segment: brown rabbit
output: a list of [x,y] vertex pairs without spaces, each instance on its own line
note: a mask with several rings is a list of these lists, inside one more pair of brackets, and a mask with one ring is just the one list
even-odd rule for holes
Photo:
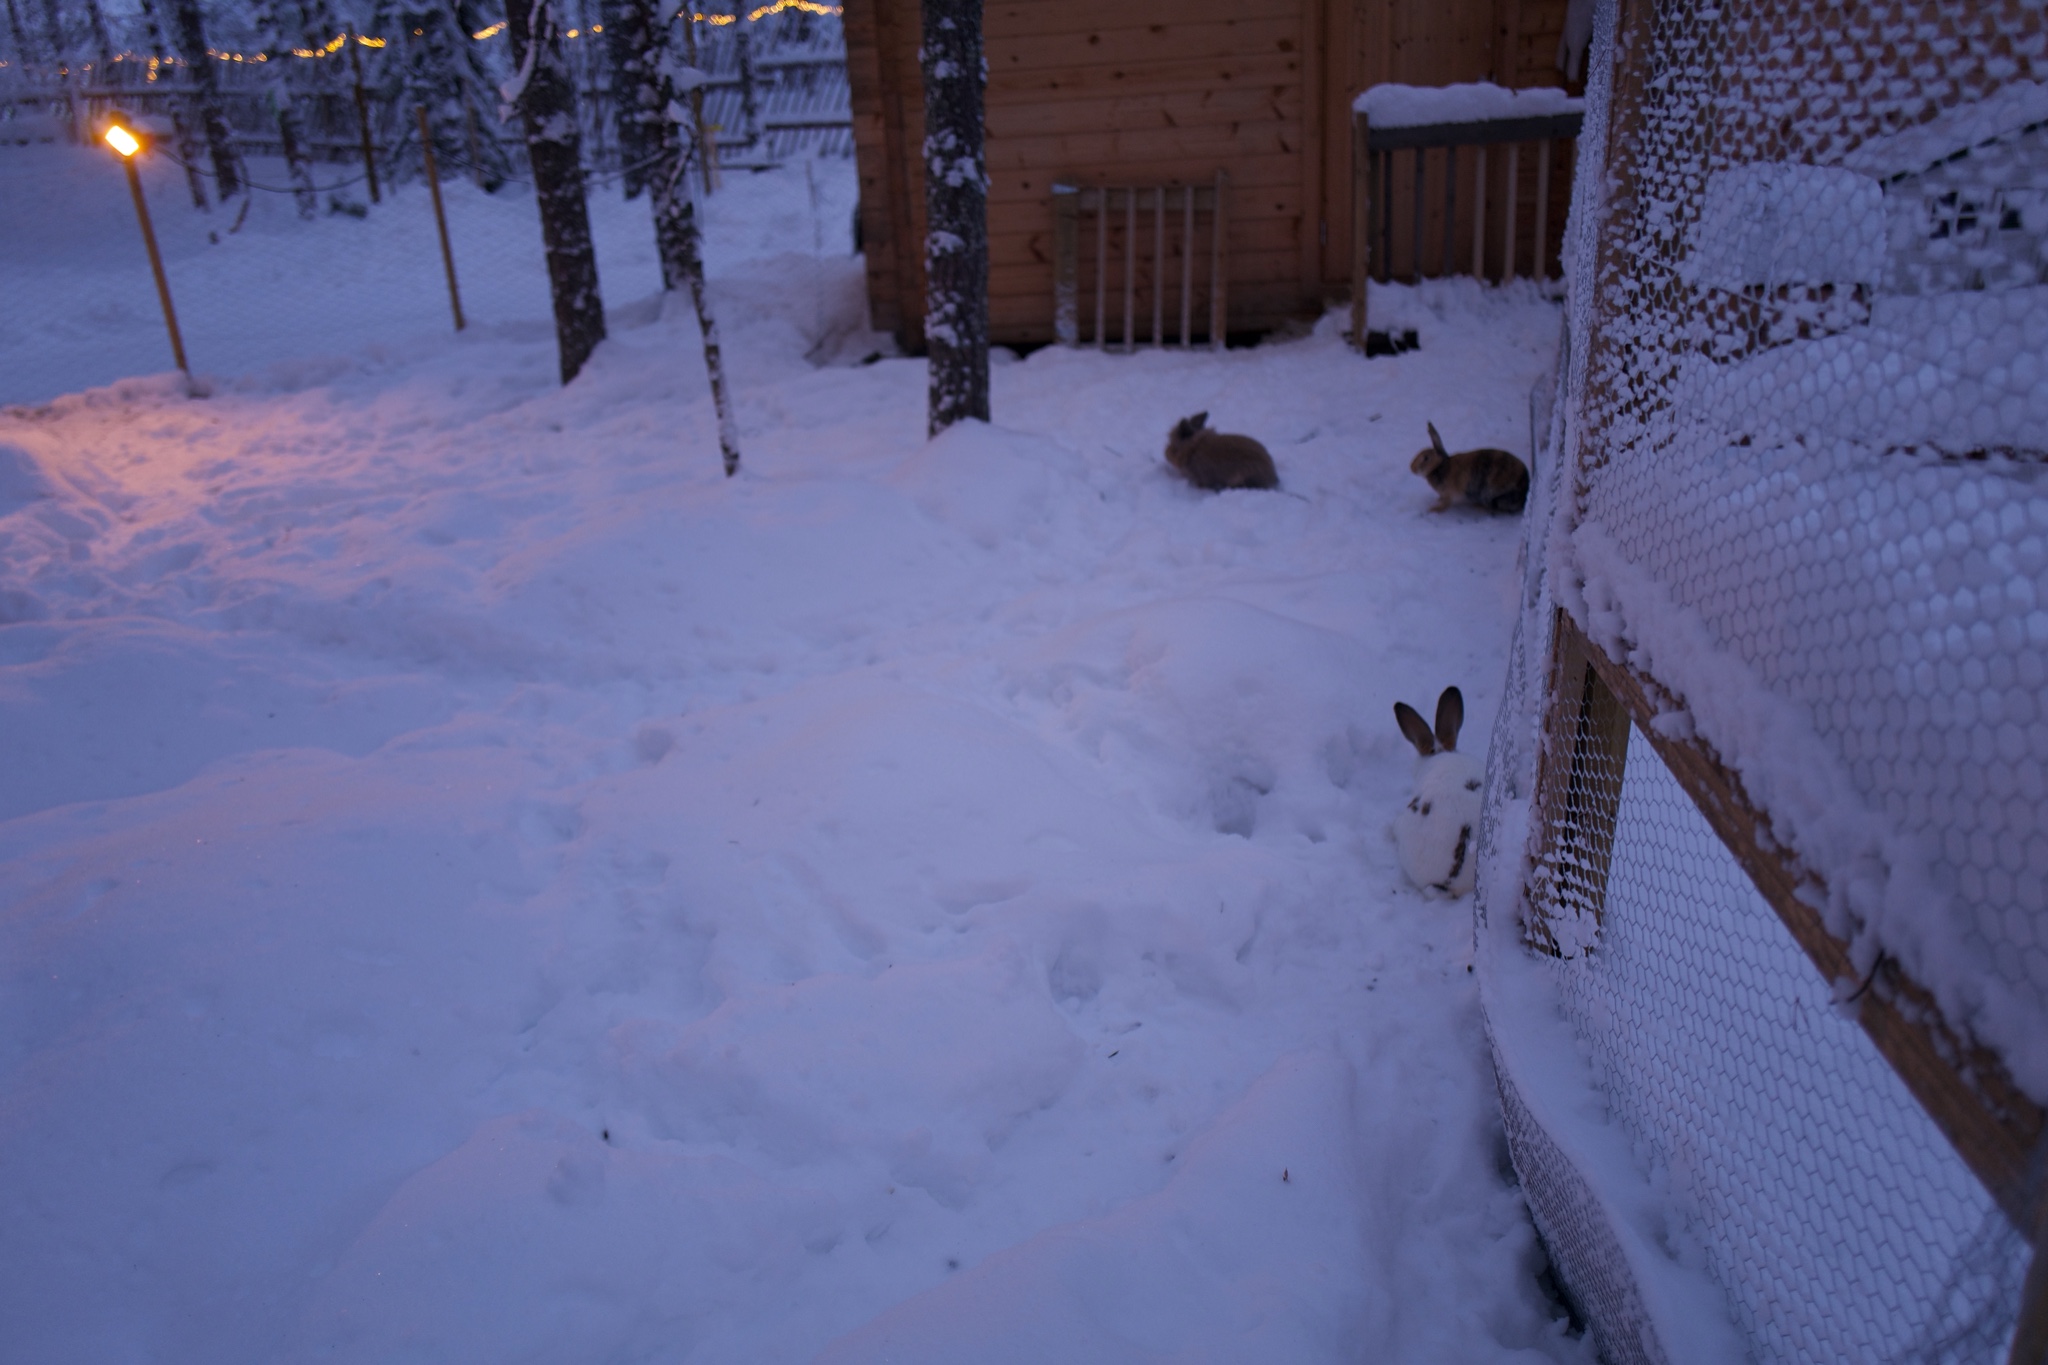
[[1207,411],[1178,421],[1170,433],[1165,449],[1165,461],[1197,488],[1214,491],[1229,489],[1277,489],[1279,480],[1271,456],[1257,440],[1243,435],[1221,433],[1206,427]]
[[1442,511],[1457,503],[1493,512],[1515,514],[1524,510],[1530,482],[1529,470],[1518,457],[1501,449],[1481,448],[1450,455],[1432,423],[1428,425],[1432,446],[1417,453],[1411,464],[1411,471],[1424,477],[1439,496],[1431,511]]

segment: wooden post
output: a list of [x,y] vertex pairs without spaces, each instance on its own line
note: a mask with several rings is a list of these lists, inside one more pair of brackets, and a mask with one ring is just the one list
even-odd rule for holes
[[1070,185],[1056,184],[1053,188],[1054,216],[1055,338],[1059,345],[1071,347],[1078,345],[1077,249],[1080,190]]
[[1380,174],[1381,233],[1379,259],[1379,277],[1382,283],[1392,281],[1391,261],[1392,257],[1392,165],[1393,155],[1390,149],[1378,154]]
[[1486,148],[1482,145],[1476,149],[1473,261],[1473,278],[1484,281],[1484,254],[1486,179]]
[[1154,217],[1155,223],[1152,281],[1153,308],[1152,343],[1155,347],[1164,347],[1163,318],[1163,284],[1166,265],[1164,253],[1166,240],[1164,221],[1166,209],[1166,187],[1162,185],[1155,189]]
[[1191,331],[1193,277],[1193,255],[1195,247],[1195,187],[1190,184],[1184,187],[1183,245],[1182,258],[1180,344],[1183,349],[1190,345]]
[[1095,272],[1096,297],[1094,342],[1097,349],[1106,349],[1106,315],[1107,225],[1109,194],[1107,187],[1094,190],[1097,212],[1097,230]]
[[1219,168],[1215,179],[1212,237],[1211,314],[1210,322],[1211,348],[1217,351],[1225,350],[1227,330],[1227,272],[1228,250],[1227,173]]
[[1124,192],[1126,196],[1126,248],[1124,264],[1122,345],[1126,352],[1135,351],[1135,274],[1137,219],[1137,189],[1127,187]]
[[1369,120],[1364,111],[1354,114],[1352,140],[1352,254],[1351,343],[1362,352],[1365,346],[1368,314],[1367,298],[1370,267],[1371,156]]
[[1546,139],[1539,143],[1534,230],[1534,259],[1531,272],[1538,281],[1548,280],[1547,259],[1547,229],[1550,171],[1553,152],[1551,140]]
[[459,332],[466,326],[459,295],[459,290],[438,176],[427,110],[424,105],[416,105],[416,115],[422,141],[425,173],[429,186],[437,224],[441,252],[449,290],[455,330]]
[[354,100],[358,116],[360,139],[369,195],[373,204],[381,203],[370,117],[359,55],[357,51],[358,41],[354,28],[351,24],[345,32],[345,45],[349,53],[354,89]]
[[190,371],[157,242],[133,155],[125,155],[122,159],[137,213],[177,368],[190,379]]
[[1413,160],[1413,183],[1411,249],[1411,276],[1418,284],[1424,276],[1423,259],[1425,168],[1425,149],[1416,146],[1411,153]]
[[1502,282],[1510,281],[1516,277],[1515,267],[1517,226],[1516,217],[1518,193],[1518,165],[1519,143],[1509,143],[1503,211],[1504,235],[1504,248]]
[[1530,893],[1530,919],[1525,927],[1529,944],[1557,956],[1563,953],[1551,926],[1569,917],[1588,916],[1597,925],[1603,918],[1629,733],[1629,716],[1592,664],[1588,645],[1560,608],[1552,661],[1549,708],[1535,801],[1543,835]]
[[1457,146],[1451,145],[1446,147],[1443,253],[1439,275],[1445,279],[1455,274],[1455,228],[1457,161]]
[[[2034,1250],[2024,1285],[2019,1316],[2007,1365],[2048,1365],[2048,1204],[2043,1204],[2033,1238]],[[2035,1162],[2038,1171],[2041,1155],[2037,1152]],[[2042,1195],[2038,1189],[2034,1192],[2037,1199]]]

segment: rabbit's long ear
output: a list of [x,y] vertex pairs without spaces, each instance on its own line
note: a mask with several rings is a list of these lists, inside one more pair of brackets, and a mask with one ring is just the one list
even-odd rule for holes
[[1449,454],[1439,434],[1432,423],[1426,423],[1433,447],[1439,455],[1449,458]]
[[1403,734],[1422,756],[1427,757],[1436,752],[1437,745],[1428,725],[1416,710],[1403,702],[1396,702],[1394,708],[1397,722]]
[[1191,433],[1202,429],[1207,423],[1208,413],[1206,410],[1186,419]]
[[1440,696],[1437,708],[1435,732],[1437,741],[1445,751],[1454,750],[1463,719],[1464,710],[1461,692],[1453,685],[1445,689]]

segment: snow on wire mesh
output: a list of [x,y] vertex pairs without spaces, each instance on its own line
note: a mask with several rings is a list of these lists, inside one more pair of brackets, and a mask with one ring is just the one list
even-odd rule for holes
[[[1996,1051],[2024,1092],[2048,1097],[2048,351],[2048,23],[2039,4],[1888,3],[1840,8],[1665,3],[1603,8],[1574,213],[1570,388],[1551,432],[1565,468],[1532,498],[1532,584],[1494,756],[1482,853],[1482,916],[1505,914],[1535,774],[1553,605],[1563,605],[1595,644],[1685,704],[1652,721],[1661,738],[1704,741],[1736,776],[1776,837],[1827,887],[1822,917],[1861,972],[1886,955],[1932,993],[1948,1025]],[[1529,891],[1541,901],[1546,877],[1598,879],[1602,894],[1568,922],[1540,924],[1559,1001],[1586,1052],[1586,1071],[1696,1246],[1756,1360],[1989,1360],[2011,1329],[2025,1245],[1819,976],[1639,728],[1627,727],[1611,768],[1583,778],[1593,804],[1611,791],[1608,853],[1536,867]],[[1633,1314],[1629,1268],[1585,1227],[1585,1172],[1561,1157],[1517,1092],[1546,1082],[1502,1069],[1517,1166],[1567,1279],[1576,1274],[1590,1315]],[[1607,1322],[1603,1342],[1637,1337],[1632,1320]]]

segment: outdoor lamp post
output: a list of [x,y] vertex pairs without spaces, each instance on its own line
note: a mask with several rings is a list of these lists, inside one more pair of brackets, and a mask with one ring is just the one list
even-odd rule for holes
[[171,296],[135,160],[144,148],[143,138],[117,118],[105,129],[104,139],[122,158],[154,277],[176,365],[190,379],[190,370],[182,343]]

